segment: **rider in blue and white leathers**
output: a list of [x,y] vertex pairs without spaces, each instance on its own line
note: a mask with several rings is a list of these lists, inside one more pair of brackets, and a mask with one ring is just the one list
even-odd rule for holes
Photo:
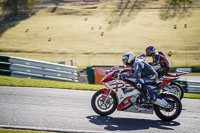
[[158,75],[157,73],[149,64],[142,60],[136,60],[136,57],[133,52],[127,52],[122,55],[122,60],[124,64],[124,66],[128,66],[131,67],[134,73],[130,74],[122,74],[121,77],[124,81],[128,83],[133,85],[139,89],[144,89],[144,91],[148,92],[150,96],[149,99],[154,101],[155,99],[156,101],[156,97],[153,90],[152,89],[152,84],[156,83],[158,79]]

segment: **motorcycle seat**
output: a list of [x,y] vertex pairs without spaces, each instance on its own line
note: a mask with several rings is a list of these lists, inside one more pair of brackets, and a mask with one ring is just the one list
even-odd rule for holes
[[150,83],[146,83],[146,85],[158,86],[163,82],[160,81],[158,82]]

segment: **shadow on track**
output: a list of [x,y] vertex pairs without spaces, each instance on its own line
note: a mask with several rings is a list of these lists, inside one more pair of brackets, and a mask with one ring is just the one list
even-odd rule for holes
[[122,131],[139,130],[143,130],[151,128],[155,128],[165,130],[174,130],[174,129],[169,127],[174,126],[179,126],[180,124],[180,123],[173,121],[169,122],[160,120],[150,120],[146,119],[128,118],[111,117],[106,116],[106,117],[95,115],[91,116],[88,116],[87,119],[89,119],[90,122],[97,125],[105,125],[104,129],[106,130],[113,131]]

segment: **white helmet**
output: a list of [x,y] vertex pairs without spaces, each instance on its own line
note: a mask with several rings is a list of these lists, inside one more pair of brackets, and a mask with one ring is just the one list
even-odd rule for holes
[[122,55],[122,59],[123,65],[126,66],[124,67],[129,66],[134,63],[136,57],[134,53],[132,52],[127,52]]

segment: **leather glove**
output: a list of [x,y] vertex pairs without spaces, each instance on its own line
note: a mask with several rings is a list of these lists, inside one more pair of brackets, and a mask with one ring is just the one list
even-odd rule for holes
[[126,74],[121,74],[120,77],[121,80],[125,79],[129,76]]

